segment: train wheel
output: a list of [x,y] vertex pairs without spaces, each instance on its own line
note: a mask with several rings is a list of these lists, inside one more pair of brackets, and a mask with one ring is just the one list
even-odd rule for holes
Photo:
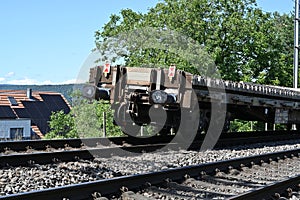
[[122,131],[125,135],[136,137],[140,132],[140,126],[135,124],[132,119],[130,115],[127,111],[129,105],[124,103],[121,103],[120,105],[116,110],[114,119],[116,124],[119,125]]
[[137,125],[133,124],[126,124],[125,126],[121,126],[122,132],[126,135],[134,137],[137,137],[140,133],[141,127]]

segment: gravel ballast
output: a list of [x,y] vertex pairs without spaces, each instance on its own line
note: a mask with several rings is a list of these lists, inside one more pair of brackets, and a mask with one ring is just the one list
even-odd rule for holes
[[4,195],[56,187],[72,184],[92,181],[110,178],[118,176],[136,174],[148,172],[159,171],[163,169],[180,167],[224,160],[280,151],[295,149],[300,148],[300,140],[298,141],[292,141],[289,143],[275,143],[271,144],[265,143],[253,145],[241,146],[230,149],[209,150],[201,152],[195,151],[186,151],[186,150],[162,152],[148,153],[144,153],[139,156],[129,157],[122,157],[114,156],[110,158],[97,158],[92,161],[83,161],[55,163],[46,165],[33,164],[27,167],[5,167],[0,169],[0,195]]

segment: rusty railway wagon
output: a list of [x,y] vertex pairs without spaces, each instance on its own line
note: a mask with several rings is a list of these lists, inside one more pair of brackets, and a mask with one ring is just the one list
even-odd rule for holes
[[[161,134],[166,134],[177,131],[184,118],[189,121],[184,127],[184,129],[189,129],[191,123],[196,124],[198,134],[207,131],[212,121],[218,121],[219,111],[221,110],[225,112],[223,121],[221,121],[224,133],[229,129],[230,121],[237,119],[249,121],[260,121],[272,124],[284,124],[290,129],[293,123],[300,129],[300,92],[289,88],[280,87],[238,82],[227,81],[195,75],[179,70],[173,65],[168,69],[111,66],[107,64],[104,66],[95,67],[90,69],[89,83],[83,87],[83,95],[88,98],[93,99],[102,99],[109,100],[115,112],[115,121],[122,129],[127,134],[138,134],[139,126],[152,124],[155,127],[159,127],[157,131]],[[196,118],[192,118],[196,111],[199,116]],[[213,108],[217,113],[213,117]],[[165,114],[165,119],[161,119],[164,112]]]

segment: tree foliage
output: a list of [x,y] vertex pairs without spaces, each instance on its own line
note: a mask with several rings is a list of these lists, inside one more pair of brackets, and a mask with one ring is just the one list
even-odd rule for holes
[[103,122],[104,118],[103,116],[105,112],[106,118],[106,135],[109,136],[118,136],[122,135],[121,129],[113,124],[113,111],[111,108],[109,103],[104,101],[99,101],[93,100],[92,102],[88,102],[87,100],[81,103],[81,104],[74,107],[73,106],[72,112],[74,116],[78,133],[81,138],[84,137],[102,137],[104,134],[104,124]]
[[[134,33],[133,30],[139,30],[146,27],[151,27],[159,31],[163,30],[174,31],[191,39],[191,41],[202,47],[210,56],[216,65],[218,71],[223,79],[235,81],[242,81],[291,86],[292,55],[293,27],[293,20],[291,15],[275,13],[267,13],[258,8],[255,0],[165,0],[158,3],[145,14],[138,13],[130,9],[125,9],[121,11],[119,15],[114,14],[110,16],[110,21],[104,25],[102,30],[96,31],[95,36],[97,47],[101,50],[108,46],[102,45],[111,38],[121,34],[128,37]],[[150,65],[168,66],[171,64],[175,64],[181,69],[194,73],[202,73],[195,64],[192,59],[180,53],[180,48],[184,48],[185,39],[177,51],[170,49],[150,47],[146,45],[135,44],[130,43],[131,48],[116,53],[117,56],[124,58],[127,66],[137,66]],[[123,37],[114,46],[122,46]],[[155,36],[158,41],[165,42],[163,37],[158,38]],[[141,44],[147,43],[147,39],[140,41]],[[204,60],[201,60],[202,64],[206,64]]]
[[53,112],[51,116],[50,117],[49,126],[51,130],[50,132],[45,135],[46,140],[47,139],[57,138],[78,138],[77,130],[76,129],[74,117],[70,114],[72,113],[65,114],[63,110],[60,110],[62,111]]
[[113,124],[113,112],[108,103],[103,101],[94,101],[90,102],[85,99],[77,100],[77,104],[73,106],[70,113],[66,114],[62,111],[52,113],[49,123],[50,128],[50,132],[46,134],[45,139],[62,138],[79,138],[98,137],[102,137],[104,128],[103,127],[103,113],[106,112],[106,132],[107,136],[118,136],[123,135],[119,127]]
[[292,82],[293,78],[292,76],[293,74],[293,52],[294,48],[293,17],[294,16],[286,14],[280,15],[279,13],[275,12],[272,17],[272,20],[274,24],[273,29],[274,39],[272,42],[273,47],[276,52],[274,56],[270,58],[271,65],[267,69],[265,72],[265,78],[260,83],[264,84],[279,85],[290,87],[294,86]]

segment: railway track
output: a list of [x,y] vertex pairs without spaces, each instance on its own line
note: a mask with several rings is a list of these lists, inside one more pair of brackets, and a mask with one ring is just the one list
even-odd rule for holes
[[[74,150],[92,148],[99,148],[112,147],[117,145],[119,147],[126,145],[127,146],[145,145],[163,143],[167,143],[171,142],[174,137],[172,134],[167,136],[139,137],[122,137],[100,138],[67,139],[47,140],[34,140],[12,141],[4,141],[0,142],[0,155],[5,155],[19,153],[47,152],[52,151],[59,151]],[[299,139],[299,131],[256,131],[254,132],[242,132],[226,133],[221,135],[219,144],[217,143],[216,147],[228,146],[233,145],[244,144],[248,144],[260,142],[277,141]],[[204,139],[204,135],[200,135],[195,142],[198,146]]]
[[[131,155],[143,153],[148,151],[152,151],[156,150],[165,146],[165,144],[153,144],[151,145],[142,145],[126,147],[118,147],[102,148],[84,149],[70,150],[66,150],[55,152],[20,153],[16,154],[4,155],[0,156],[0,166],[4,167],[11,166],[29,166],[33,164],[47,164],[61,162],[66,162],[82,160],[91,160],[97,157],[101,158],[105,158],[113,156],[131,156]],[[173,147],[176,148],[176,146],[174,143]]]
[[4,141],[0,142],[0,153],[18,152],[38,151],[42,151],[52,149],[61,150],[74,149],[80,149],[83,147],[91,148],[102,147],[109,147],[115,145],[121,146],[125,144],[138,145],[152,144],[161,143],[167,143],[174,137],[170,136],[162,137],[155,136],[147,140],[143,140],[143,138],[122,137],[100,138],[92,138],[70,139],[66,139],[44,140],[34,140],[12,141]]
[[[3,195],[13,194],[26,191],[39,190],[43,190],[47,188],[66,186],[74,184],[116,177],[126,175],[126,173],[112,168],[107,159],[115,160],[123,157],[130,162],[134,159],[139,162],[137,158],[141,157],[146,158],[144,152],[151,152],[165,146],[167,144],[145,144],[139,143],[140,145],[129,144],[119,141],[121,145],[112,144],[106,140],[106,145],[100,144],[94,141],[100,139],[92,139],[92,145],[82,145],[76,140],[78,146],[74,145],[70,147],[68,141],[50,141],[53,142],[59,142],[58,148],[50,148],[45,151],[39,142],[40,147],[36,149],[26,148],[26,152],[21,146],[26,147],[25,144],[19,143],[15,149],[21,150],[0,155],[0,184],[0,196]],[[220,147],[228,146],[227,148],[233,145],[254,143],[258,141],[274,141],[274,138],[295,139],[299,138],[299,134],[290,134],[275,132],[271,135],[263,133],[256,132],[252,138],[242,137],[238,137],[232,138],[227,135],[223,135],[218,145]],[[175,143],[173,144],[168,144],[169,149],[177,150],[170,154],[176,153],[180,147]],[[191,145],[191,149],[199,149],[199,139],[196,143]],[[36,187],[29,184],[38,182],[42,185]],[[180,166],[190,165],[189,161],[184,163]],[[117,165],[124,165],[120,159]],[[48,145],[47,141],[38,141],[44,143],[44,145]],[[186,152],[182,153],[189,156],[192,153]],[[170,168],[178,167],[178,166],[170,164]],[[162,167],[157,166],[158,169],[166,169],[166,167]],[[194,163],[203,163],[196,159]],[[26,176],[32,176],[30,180],[27,180]],[[160,152],[166,156],[167,152]],[[140,155],[137,157],[130,157],[133,155]],[[161,156],[153,154],[154,157]],[[8,144],[12,145],[14,143],[10,142]],[[151,165],[144,163],[148,167]],[[51,171],[47,174],[42,173]],[[127,168],[130,170],[130,164]],[[145,173],[143,171],[136,173]],[[29,185],[25,184],[21,184],[27,182]],[[257,136],[269,135],[262,137]],[[23,176],[19,179],[19,175]],[[297,139],[294,143],[297,144]],[[263,147],[266,144],[262,143]],[[192,154],[197,154],[197,150],[196,152]],[[289,134],[290,138],[287,137]]]
[[226,198],[233,199],[271,199],[277,196],[278,198],[288,191],[287,197],[293,195],[298,195],[297,190],[293,190],[300,182],[300,149],[293,150],[235,159],[224,161],[184,167],[142,174],[118,177],[110,179],[96,181],[43,190],[5,196],[4,199],[28,199],[32,200],[39,199],[98,199],[106,197],[110,199],[173,199],[177,198],[184,199],[189,199],[193,198],[198,199],[222,199]]
[[[172,139],[173,136],[166,137],[153,137],[148,140],[143,138],[118,137],[109,139],[105,138],[77,139],[55,140],[24,141],[10,142],[0,142],[0,166],[27,166],[33,164],[47,164],[55,162],[64,162],[82,160],[90,160],[96,158],[105,158],[113,156],[128,156],[145,152],[151,152],[162,148],[168,145],[168,149],[176,150],[180,149],[180,144],[176,143],[167,143],[173,140]],[[275,131],[277,132],[251,132],[228,134],[222,135],[216,146],[218,148],[230,147],[243,144],[248,144],[264,142],[299,139],[300,134],[293,132]],[[195,142],[190,145],[190,150],[198,150],[204,138],[199,138]]]

